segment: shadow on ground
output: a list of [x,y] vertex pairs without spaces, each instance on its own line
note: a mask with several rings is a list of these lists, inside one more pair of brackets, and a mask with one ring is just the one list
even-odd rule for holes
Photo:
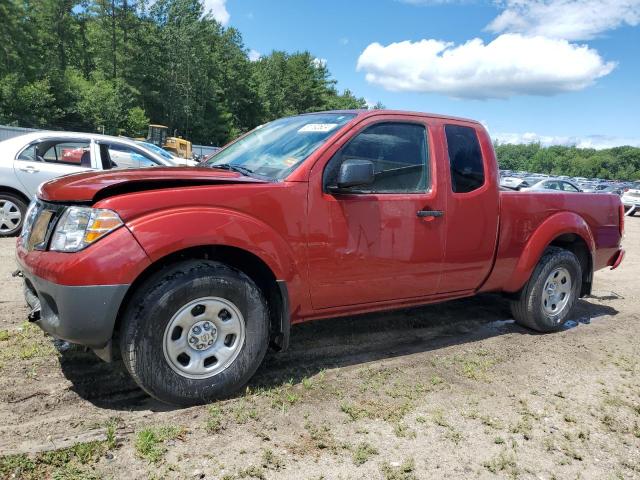
[[[291,381],[295,383],[324,369],[342,367],[434,350],[457,344],[469,344],[488,338],[506,334],[540,335],[535,332],[521,327],[512,320],[507,301],[498,295],[489,294],[435,305],[336,319],[321,320],[292,326],[290,350],[281,354],[270,352],[250,383],[251,387],[272,387]],[[173,409],[150,398],[132,381],[121,362],[103,363],[91,352],[72,349],[61,355],[60,362],[63,373],[73,384],[72,388],[79,396],[101,408],[132,410],[146,409],[161,411]],[[592,303],[586,298],[578,302],[565,329],[571,329],[603,316],[614,316],[619,312],[611,307]]]

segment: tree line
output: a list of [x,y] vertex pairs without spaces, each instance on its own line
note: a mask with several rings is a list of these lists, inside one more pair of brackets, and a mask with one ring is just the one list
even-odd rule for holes
[[198,144],[221,144],[258,125],[278,117],[304,112],[334,109],[366,108],[366,101],[347,90],[339,92],[325,64],[308,52],[275,51],[252,62],[238,30],[224,27],[205,11],[199,0],[0,0],[0,123],[29,127],[86,131],[96,131],[133,136],[144,134],[148,123],[160,123]]
[[616,180],[640,180],[640,148],[628,146],[623,146],[598,150],[590,148],[578,148],[574,146],[556,146],[544,147],[537,143],[529,144],[495,144],[496,155],[501,169],[570,176],[575,177],[598,178]]

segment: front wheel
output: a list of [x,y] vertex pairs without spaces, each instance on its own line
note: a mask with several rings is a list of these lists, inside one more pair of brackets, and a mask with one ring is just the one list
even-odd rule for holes
[[5,237],[14,236],[20,233],[27,208],[26,204],[20,197],[5,193],[0,193],[0,237]]
[[580,263],[577,258],[572,252],[556,247],[549,247],[545,251],[529,280],[521,292],[518,299],[511,302],[511,310],[516,321],[523,326],[542,332],[552,332],[562,328],[579,297],[581,287],[582,271]]
[[241,272],[221,263],[201,260],[193,260],[174,265],[149,278],[133,296],[125,313],[120,334],[120,346],[126,367],[138,384],[150,395],[167,403],[184,406],[205,403],[230,395],[246,384],[262,362],[268,346],[269,323],[266,303],[261,292],[252,280]]

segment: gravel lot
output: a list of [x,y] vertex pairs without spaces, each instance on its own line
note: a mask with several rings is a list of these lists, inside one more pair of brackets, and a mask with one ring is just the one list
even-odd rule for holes
[[0,239],[0,474],[0,478],[59,479],[129,478],[392,479],[453,478],[640,479],[640,218],[627,218],[626,259],[619,270],[597,272],[593,297],[581,300],[568,329],[552,335],[539,335],[514,325],[505,300],[493,295],[416,309],[311,323],[293,328],[291,350],[283,355],[270,355],[247,391],[241,396],[212,405],[179,410],[169,408],[146,397],[124,374],[121,365],[102,364],[92,353],[74,349],[59,353],[48,338],[27,322],[20,281],[11,277],[15,239]]

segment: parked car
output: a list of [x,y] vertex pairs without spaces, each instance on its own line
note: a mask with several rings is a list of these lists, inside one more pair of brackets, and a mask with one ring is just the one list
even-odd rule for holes
[[565,180],[551,178],[549,179],[544,179],[533,184],[529,187],[524,187],[520,190],[531,190],[536,191],[540,190],[577,193],[582,190],[576,185],[569,181]]
[[495,156],[489,135],[479,122],[444,116],[375,110],[315,113],[275,120],[229,144],[201,168],[137,169],[66,176],[43,184],[31,207],[16,252],[30,310],[29,319],[55,337],[92,348],[103,359],[112,360],[114,351],[120,351],[126,368],[145,391],[164,402],[182,405],[203,403],[232,394],[247,383],[261,363],[269,345],[282,351],[288,347],[290,325],[310,320],[384,310],[471,296],[481,292],[503,292],[510,300],[515,321],[540,332],[561,330],[579,297],[591,293],[593,272],[608,266],[616,268],[622,260],[623,209],[619,198],[611,195],[568,195],[538,191],[513,192],[499,189]]
[[636,212],[640,210],[640,182],[639,182],[631,186],[631,188],[625,190],[621,198],[622,203],[628,215],[633,216]]
[[173,155],[169,152],[158,146],[152,143],[143,141],[136,141],[140,146],[157,154],[164,158],[175,165],[186,166],[195,166],[199,164],[199,162],[192,159],[187,159],[179,157]]
[[508,177],[502,177],[500,180],[500,186],[516,190],[519,189],[524,180],[523,178],[516,177],[510,176],[506,176]]
[[611,194],[622,195],[623,189],[615,185],[611,184],[604,184],[604,183],[596,186],[595,191],[594,193],[605,194]]
[[128,168],[150,166],[172,166],[174,162],[126,138],[82,133],[39,131],[8,139],[0,143],[0,209],[5,213],[0,216],[0,237],[16,235],[20,231],[29,200],[35,196],[38,186],[43,182],[62,175],[93,170],[106,170],[114,168]]

